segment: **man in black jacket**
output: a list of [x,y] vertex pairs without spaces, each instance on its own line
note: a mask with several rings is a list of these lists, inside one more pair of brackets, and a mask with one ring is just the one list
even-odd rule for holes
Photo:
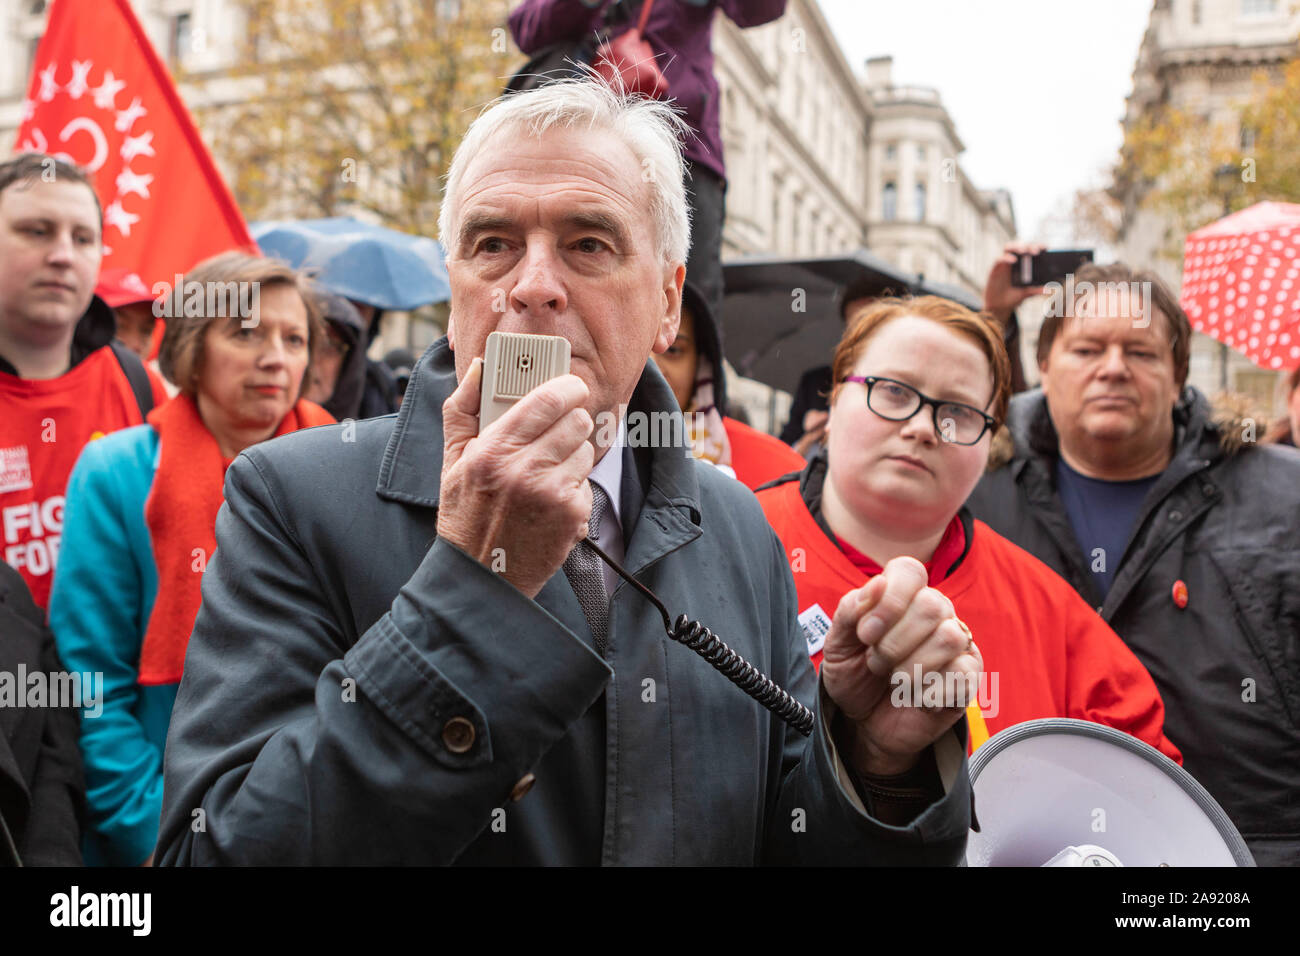
[[0,679],[9,685],[0,691],[0,865],[81,865],[80,836],[84,812],[84,784],[80,752],[78,712],[75,706],[52,706],[69,701],[39,700],[29,707],[28,694],[31,677],[52,684],[51,677],[62,670],[52,636],[18,572],[0,562]]
[[1037,348],[1043,388],[1013,398],[1008,423],[1015,449],[1009,462],[994,462],[968,503],[976,516],[1059,571],[1128,643],[1158,683],[1166,706],[1166,734],[1183,750],[1185,767],[1220,802],[1262,864],[1300,863],[1300,637],[1300,459],[1284,450],[1257,445],[1251,423],[1216,421],[1206,397],[1186,384],[1191,326],[1170,292],[1156,276],[1115,265],[1085,267],[1049,307]]

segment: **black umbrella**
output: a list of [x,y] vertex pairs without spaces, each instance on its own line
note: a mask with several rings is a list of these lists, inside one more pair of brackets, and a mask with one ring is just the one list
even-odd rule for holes
[[792,393],[805,370],[828,364],[844,330],[839,313],[839,294],[848,284],[860,284],[867,296],[940,294],[977,310],[981,305],[972,295],[954,286],[926,282],[922,276],[902,271],[866,250],[830,257],[788,260],[764,256],[741,258],[724,264],[725,295],[722,313],[727,357],[740,375]]
[[952,300],[976,312],[981,311],[984,307],[981,298],[962,287],[950,284],[931,281],[919,275],[917,295],[933,295]]

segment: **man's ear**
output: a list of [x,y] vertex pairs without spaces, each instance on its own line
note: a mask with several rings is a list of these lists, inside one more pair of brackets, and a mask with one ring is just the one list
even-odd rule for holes
[[447,335],[448,343],[449,348],[453,351],[455,350],[454,316],[454,313],[449,313],[446,335]]
[[675,341],[680,324],[681,318],[682,290],[686,273],[685,264],[678,264],[666,279],[663,289],[665,309],[652,351],[657,354],[663,354]]

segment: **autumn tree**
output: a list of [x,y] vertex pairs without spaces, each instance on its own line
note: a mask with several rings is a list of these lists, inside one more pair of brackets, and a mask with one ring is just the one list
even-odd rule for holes
[[387,227],[434,236],[442,181],[456,146],[481,107],[499,93],[519,56],[505,27],[509,4],[500,0],[243,0],[239,4],[245,28],[233,65],[220,77],[207,79],[225,84],[221,102],[196,111],[220,162],[230,171],[232,190],[248,218],[321,217],[367,211]]
[[1181,254],[1181,236],[1222,215],[1226,204],[1233,211],[1267,200],[1300,201],[1300,60],[1292,59],[1280,75],[1256,74],[1251,95],[1228,120],[1168,105],[1157,107],[1126,128],[1120,158],[1115,167],[1109,197],[1084,192],[1076,198],[1076,219],[1101,227],[1116,223],[1116,203],[1129,203],[1126,213],[1138,206],[1156,211],[1169,218]]
[[1254,153],[1258,158],[1260,186],[1267,194],[1256,198],[1300,201],[1300,51],[1296,58],[1289,63],[1280,82],[1265,85],[1261,95],[1249,103],[1243,115],[1243,124],[1254,132]]
[[1069,216],[1076,241],[1104,246],[1117,241],[1122,222],[1122,206],[1105,185],[1095,185],[1074,191]]

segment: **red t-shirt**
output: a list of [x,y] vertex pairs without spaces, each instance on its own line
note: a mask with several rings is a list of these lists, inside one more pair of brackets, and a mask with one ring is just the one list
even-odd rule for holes
[[[1133,735],[1181,763],[1181,752],[1163,735],[1164,705],[1152,677],[1123,641],[1066,582],[1044,564],[979,521],[973,521],[970,547],[958,567],[930,584],[950,598],[958,615],[970,628],[983,656],[985,674],[978,708],[990,735],[1019,722],[1046,717],[1069,717],[1101,723]],[[828,538],[803,501],[797,479],[757,493],[758,501],[781,541],[791,565],[809,653],[816,666],[822,661],[821,643],[843,595],[865,584],[870,577]],[[932,575],[942,561],[950,568],[955,558],[951,524],[931,566]]]
[[[966,536],[960,517],[955,515],[945,530],[930,562],[925,563],[929,586],[935,587],[947,577],[952,567],[966,550]],[[868,578],[882,572],[883,568],[873,559],[860,552],[851,545],[837,536],[836,541],[844,555]]]
[[47,380],[23,379],[0,371],[0,557],[23,576],[38,607],[46,607],[62,531],[64,495],[68,477],[84,445],[102,435],[143,422],[137,401],[115,355],[108,346],[97,349],[62,376]]

